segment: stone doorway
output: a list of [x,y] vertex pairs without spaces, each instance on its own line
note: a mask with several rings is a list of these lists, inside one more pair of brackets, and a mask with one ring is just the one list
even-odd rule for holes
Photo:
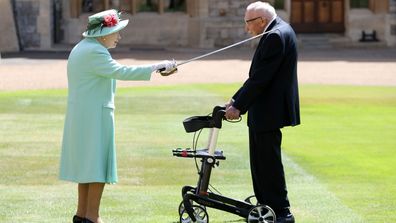
[[292,25],[296,32],[303,33],[342,33],[345,31],[344,16],[345,11],[344,6],[344,0],[291,0],[291,17],[290,21]]

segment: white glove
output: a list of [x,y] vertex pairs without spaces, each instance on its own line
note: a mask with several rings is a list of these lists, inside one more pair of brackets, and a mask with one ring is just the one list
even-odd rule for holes
[[[176,69],[176,62],[175,60],[169,61],[171,60],[165,60],[158,63],[154,64],[151,65],[152,72],[153,71],[155,71],[160,70],[166,72],[168,72],[174,69],[175,67]],[[161,69],[165,69],[166,70],[161,70]]]

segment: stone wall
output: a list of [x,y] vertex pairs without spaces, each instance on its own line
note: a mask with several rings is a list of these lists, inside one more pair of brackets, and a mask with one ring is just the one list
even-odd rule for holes
[[167,13],[163,14],[153,13],[139,13],[129,17],[131,23],[120,33],[123,37],[122,42],[134,47],[147,47],[147,46],[163,48],[170,47],[183,47],[188,46],[188,26],[190,17],[184,13]]
[[[139,12],[135,14],[126,16],[130,19],[130,25],[122,31],[123,38],[120,43],[134,47],[159,47],[163,48],[182,47],[215,48],[223,47],[250,37],[245,31],[245,25],[243,20],[246,7],[252,1],[230,0],[197,0],[189,6],[193,8],[189,13],[180,12],[176,13],[166,13],[160,14],[153,12]],[[346,29],[345,36],[349,41],[357,43],[361,36],[363,30],[369,32],[376,30],[379,39],[384,43],[392,41],[391,30],[384,27],[385,22],[392,23],[392,17],[387,18],[387,14],[382,9],[384,4],[380,4],[374,11],[367,9],[350,9],[348,0],[345,1],[346,9]],[[74,44],[82,38],[81,34],[85,29],[89,13],[83,13],[77,18],[70,18],[70,2],[63,0],[63,14],[66,16],[63,22],[64,36],[64,43],[69,44]],[[286,21],[289,21],[290,15],[290,0],[285,0],[285,10],[277,10],[278,15]],[[240,47],[249,47],[254,46],[254,42],[248,44],[244,44]],[[387,27],[392,27],[392,25],[387,25]]]
[[209,16],[210,18],[206,24],[206,38],[213,40],[213,46],[219,47],[232,44],[248,37],[244,29],[245,25],[244,20],[244,16],[245,10],[248,4],[247,1],[227,0],[219,1],[213,0],[209,0]]
[[17,34],[15,26],[13,13],[11,1],[7,0],[4,0],[0,1],[0,31],[1,35],[0,36],[0,52],[10,52],[19,51],[18,37]]
[[22,50],[37,49],[50,49],[52,45],[52,7],[51,0],[14,0],[14,12],[16,20],[15,20],[19,35],[20,46]]
[[[189,13],[181,12],[169,13],[143,12],[124,16],[130,20],[129,26],[123,30],[121,43],[133,47],[182,47],[215,48],[223,47],[250,37],[244,30],[245,26],[243,19],[246,6],[253,1],[231,0],[189,0]],[[88,18],[91,13],[83,13],[79,16],[71,17],[71,0],[0,0],[0,30],[2,34],[0,41],[0,51],[10,50],[15,51],[19,50],[17,34],[19,34],[19,45],[22,50],[50,50],[54,48],[54,40],[57,39],[60,43],[72,46],[82,38],[81,34],[85,30]],[[361,37],[361,30],[369,31],[376,30],[379,39],[385,44],[396,47],[396,0],[389,0],[389,11],[384,10],[385,4],[376,4],[375,10],[365,9],[349,9],[349,0],[345,0],[346,9],[345,24],[346,28],[345,37],[356,43]],[[285,0],[285,10],[277,10],[278,15],[289,22],[291,0]],[[61,19],[54,28],[54,2],[61,3]],[[246,47],[254,46],[254,42],[241,46]],[[14,2],[14,14],[10,3]],[[54,36],[54,30],[58,30],[58,35]]]
[[[247,5],[252,1],[226,0],[209,0],[209,18],[205,24],[206,34],[206,38],[212,43],[206,47],[220,47],[227,46],[245,39],[250,37],[248,33],[246,33],[245,28],[244,16]],[[285,10],[277,10],[277,14],[286,21],[289,21],[289,16]],[[246,44],[239,46],[242,47],[250,47],[255,44],[246,43]]]
[[[188,47],[209,48],[225,46],[248,37],[244,30],[244,23],[243,19],[247,1],[233,0],[197,0],[194,4],[193,12],[189,14],[182,12],[160,14],[153,12],[139,12],[133,15],[126,15],[125,17],[131,20],[127,28],[122,31],[123,38],[121,43],[130,45],[134,47],[144,46],[161,47]],[[77,42],[81,39],[81,34],[85,29],[89,14],[83,13],[77,18],[66,18],[64,22],[64,41],[69,44],[73,44]],[[64,6],[64,10],[69,10],[69,7]],[[70,12],[64,12],[66,16]]]
[[37,28],[38,28],[37,20],[39,13],[40,2],[36,1],[17,0],[15,3],[15,16],[18,29],[19,32],[21,48],[23,49],[30,48],[36,48],[40,47],[40,35]]
[[389,46],[396,46],[396,0],[389,0],[390,2],[389,12],[386,19],[386,24],[385,37]]
[[347,22],[348,26],[348,30],[346,34],[351,40],[353,42],[358,42],[362,35],[362,31],[369,32],[376,31],[378,39],[383,42],[385,41],[385,26],[384,26],[386,15],[382,13],[378,14],[373,13],[370,9],[351,9],[349,15],[349,21]]

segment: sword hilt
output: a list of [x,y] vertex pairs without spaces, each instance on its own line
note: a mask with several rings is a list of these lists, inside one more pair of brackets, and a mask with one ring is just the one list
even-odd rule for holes
[[174,68],[168,71],[165,71],[165,68],[163,68],[156,71],[161,74],[163,76],[168,76],[176,72],[177,72],[177,67],[174,67]]

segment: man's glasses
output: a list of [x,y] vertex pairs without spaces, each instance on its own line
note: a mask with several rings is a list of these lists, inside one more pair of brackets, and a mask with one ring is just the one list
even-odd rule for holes
[[263,17],[259,16],[261,17],[257,17],[247,20],[245,20],[245,22],[246,24],[256,20],[260,18],[260,19]]

